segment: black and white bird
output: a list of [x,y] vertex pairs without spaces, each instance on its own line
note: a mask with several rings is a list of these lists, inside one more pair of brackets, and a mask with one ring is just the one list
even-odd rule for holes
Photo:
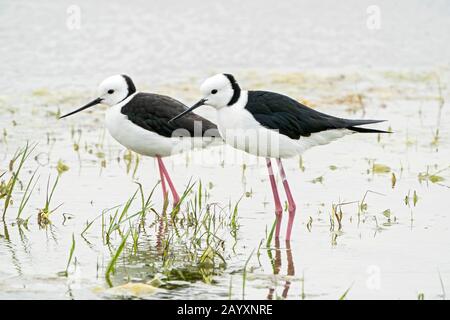
[[164,164],[162,158],[186,151],[194,148],[205,147],[216,141],[219,136],[215,124],[195,114],[191,114],[186,118],[170,122],[169,120],[187,108],[184,104],[168,96],[149,93],[137,92],[133,81],[126,75],[114,75],[101,82],[98,89],[99,94],[97,98],[84,106],[74,111],[60,117],[60,119],[74,114],[98,104],[104,104],[109,106],[105,119],[106,127],[113,138],[125,147],[139,154],[157,158],[164,198],[167,198],[166,179],[172,193],[175,206],[180,198],[175,188]]
[[286,158],[301,154],[306,150],[314,146],[326,144],[343,136],[357,132],[368,133],[385,133],[386,131],[359,127],[363,125],[377,123],[385,120],[354,120],[338,118],[312,109],[285,95],[266,91],[243,91],[233,76],[229,74],[218,74],[204,81],[200,89],[203,97],[199,102],[172,119],[172,121],[176,121],[202,105],[208,105],[214,107],[217,111],[217,123],[220,134],[226,143],[236,148],[258,156],[265,157],[275,203],[275,212],[277,217],[276,234],[277,239],[280,231],[282,208],[274,177],[270,158],[276,158],[288,201],[289,217],[286,236],[286,240],[290,240],[296,205],[287,181],[281,158]]

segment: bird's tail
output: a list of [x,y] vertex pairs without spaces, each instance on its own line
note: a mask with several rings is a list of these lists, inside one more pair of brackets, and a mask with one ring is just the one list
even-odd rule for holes
[[378,123],[386,121],[387,120],[347,120],[348,125],[347,129],[357,132],[362,133],[391,133],[393,132],[383,130],[373,129],[360,127],[358,126],[364,125]]
[[347,129],[349,129],[356,132],[363,133],[393,133],[390,131],[381,130],[366,128],[354,127],[350,127]]

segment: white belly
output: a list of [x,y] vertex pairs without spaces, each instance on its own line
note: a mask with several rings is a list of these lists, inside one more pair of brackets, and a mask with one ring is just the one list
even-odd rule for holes
[[270,130],[262,127],[244,107],[247,99],[242,99],[246,101],[240,101],[232,106],[222,108],[218,110],[218,128],[225,142],[235,148],[257,156],[279,158],[286,158],[295,156],[301,154],[308,149],[314,146],[326,144],[332,141],[351,133],[351,131],[346,129],[341,129],[329,130],[312,134],[308,137],[300,137],[300,139],[292,139],[287,136],[280,134],[275,130]]
[[123,146],[139,154],[147,156],[159,156],[164,157],[180,153],[191,149],[195,147],[201,147],[202,143],[199,138],[187,138],[165,137],[153,132],[144,129],[131,122],[125,115],[120,112],[123,105],[129,101],[132,96],[131,96],[122,102],[109,108],[106,113],[105,120],[106,127],[113,138]]

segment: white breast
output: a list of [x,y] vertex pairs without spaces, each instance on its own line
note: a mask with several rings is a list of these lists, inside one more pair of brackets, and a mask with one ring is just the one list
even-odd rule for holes
[[241,96],[237,103],[231,106],[224,107],[218,110],[218,128],[226,143],[236,148],[257,156],[280,158],[286,158],[301,154],[311,147],[328,143],[345,135],[352,131],[345,129],[329,130],[312,134],[308,137],[300,137],[300,139],[292,139],[284,135],[279,134],[277,130],[269,130],[260,125],[245,107],[247,101],[248,95],[247,91],[242,91]]
[[129,120],[127,116],[121,113],[121,108],[131,100],[134,96],[134,94],[120,103],[109,108],[106,113],[105,120],[106,127],[113,138],[125,147],[139,154],[149,156],[159,156],[164,157],[183,152],[198,146],[197,142],[190,138],[179,138],[165,137],[153,132],[144,129],[136,125]]

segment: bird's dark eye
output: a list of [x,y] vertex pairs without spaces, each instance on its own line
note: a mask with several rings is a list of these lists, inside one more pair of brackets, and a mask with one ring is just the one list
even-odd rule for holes
[[115,90],[111,89],[107,91],[109,95],[110,94],[113,94],[115,92],[113,91]]
[[211,92],[212,94],[216,94],[217,92],[216,88],[215,90],[214,88]]

